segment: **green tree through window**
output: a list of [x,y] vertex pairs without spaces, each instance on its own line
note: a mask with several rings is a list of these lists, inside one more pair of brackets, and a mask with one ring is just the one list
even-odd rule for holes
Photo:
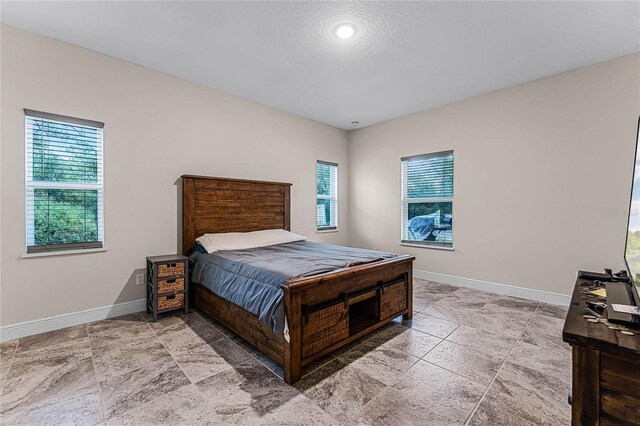
[[316,182],[317,186],[317,208],[316,212],[317,222],[317,229],[322,230],[337,229],[337,172],[338,168],[337,164],[318,161],[317,164]]
[[102,247],[102,127],[77,124],[77,118],[66,122],[65,117],[55,116],[51,119],[49,114],[33,112],[27,118],[27,251],[32,252],[80,248],[93,248]]

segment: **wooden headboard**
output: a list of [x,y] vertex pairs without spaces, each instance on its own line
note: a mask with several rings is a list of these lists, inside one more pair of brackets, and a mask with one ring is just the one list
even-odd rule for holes
[[181,179],[182,183],[182,249],[185,255],[198,237],[206,233],[246,232],[269,229],[281,229],[290,230],[290,183],[273,182],[189,175],[183,175]]

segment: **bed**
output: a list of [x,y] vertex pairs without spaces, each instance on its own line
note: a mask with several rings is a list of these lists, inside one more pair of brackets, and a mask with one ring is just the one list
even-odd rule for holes
[[[401,315],[410,320],[412,312],[412,264],[415,257],[406,255],[398,256],[372,251],[353,252],[344,247],[344,263],[339,262],[340,251],[334,246],[319,245],[309,242],[298,242],[266,249],[261,255],[283,258],[284,264],[290,263],[285,256],[300,257],[300,253],[319,253],[328,249],[329,267],[312,270],[305,266],[295,273],[281,268],[284,277],[293,276],[280,283],[278,291],[286,320],[283,327],[277,321],[277,315],[271,312],[265,314],[217,289],[211,279],[205,280],[205,274],[195,273],[196,278],[191,286],[190,302],[242,337],[258,349],[283,366],[285,382],[292,384],[300,380],[302,367],[366,334],[371,332]],[[182,219],[181,236],[183,253],[188,254],[199,236],[209,233],[245,232],[278,229],[290,230],[290,183],[283,183],[188,175],[181,177],[182,205]],[[226,270],[241,264],[246,253],[225,253],[221,255],[197,258],[195,269],[204,267],[197,262],[219,263],[224,261]],[[273,324],[264,319],[272,314]]]

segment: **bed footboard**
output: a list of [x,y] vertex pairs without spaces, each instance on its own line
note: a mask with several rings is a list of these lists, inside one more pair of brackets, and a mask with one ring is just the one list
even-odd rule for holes
[[412,318],[412,272],[413,256],[401,256],[394,258],[340,270],[310,278],[290,280],[283,284],[287,316],[289,323],[290,342],[285,347],[285,381],[290,384],[300,380],[302,367],[368,333],[384,325],[400,315],[407,319]]

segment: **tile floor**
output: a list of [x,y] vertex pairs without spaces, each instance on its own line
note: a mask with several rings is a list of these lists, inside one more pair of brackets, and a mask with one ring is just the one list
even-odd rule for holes
[[165,317],[154,324],[145,314],[135,314],[16,340],[0,344],[0,424],[90,425],[157,424],[187,425],[208,424],[376,424],[491,425],[570,424],[570,409],[566,401],[570,389],[571,359],[570,347],[562,342],[561,335],[565,308],[422,280],[414,281],[416,314],[411,322],[396,322],[305,368],[303,379],[292,388],[281,381],[282,368],[201,312]]

